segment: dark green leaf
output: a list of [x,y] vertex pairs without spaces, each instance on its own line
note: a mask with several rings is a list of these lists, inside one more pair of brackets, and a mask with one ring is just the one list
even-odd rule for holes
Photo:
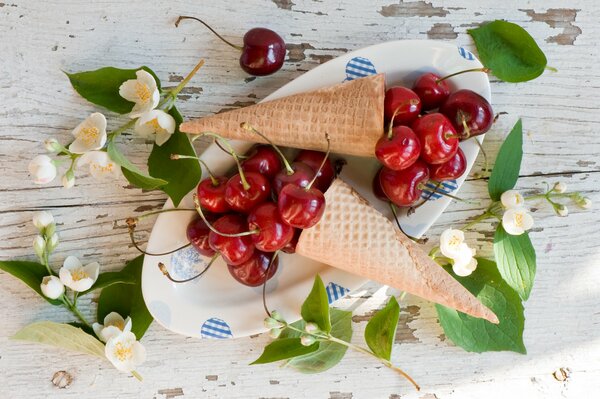
[[79,328],[85,332],[95,338],[97,338],[95,332],[94,334],[93,328],[89,327],[82,323],[78,322],[71,322],[66,324]]
[[495,234],[493,247],[498,269],[503,278],[519,295],[523,300],[527,300],[530,294],[534,281],[536,270],[536,254],[527,232],[518,236],[507,234],[502,225],[503,224],[499,224]]
[[102,290],[98,300],[97,319],[101,322],[107,314],[114,311],[118,313],[123,317],[130,316],[132,321],[132,331],[136,336],[138,340],[143,336],[153,319],[147,308],[142,296],[141,283],[141,275],[144,256],[140,255],[125,266],[121,272],[129,274],[135,279],[135,284],[127,284],[119,283],[109,286]]
[[22,281],[47,301],[53,305],[57,306],[63,303],[59,300],[55,300],[45,297],[41,291],[41,287],[40,287],[43,277],[47,276],[48,272],[45,266],[37,262],[23,261],[0,261],[0,269],[14,276]]
[[472,36],[476,44],[480,59],[484,66],[492,70],[492,73],[500,79],[509,82],[522,82],[534,79],[542,74],[547,64],[546,57],[530,34],[518,25],[506,21],[496,20],[475,29],[471,29],[467,32]]
[[439,320],[446,336],[457,345],[470,352],[500,351],[507,350],[525,354],[526,350],[523,341],[524,320],[523,306],[518,295],[501,277],[494,262],[478,258],[478,268],[469,277],[454,276],[461,284],[496,314],[499,320],[499,324],[493,324],[488,321],[470,316],[450,308],[440,305],[436,305]]
[[498,201],[502,193],[513,188],[518,180],[523,153],[522,146],[523,140],[522,123],[519,119],[500,148],[493,170],[489,179],[488,186],[489,194],[492,200]]
[[124,271],[118,272],[106,272],[99,274],[98,278],[92,287],[89,289],[80,293],[80,296],[96,290],[105,288],[114,284],[135,284],[136,280],[135,276],[128,272]]
[[309,346],[302,345],[299,338],[285,338],[281,339],[277,339],[265,347],[261,356],[250,364],[263,364],[291,358],[298,356],[307,354],[316,351],[319,347],[319,343],[316,342]]
[[143,69],[153,75],[160,91],[160,81],[152,70],[145,66],[134,69],[122,69],[111,67],[106,67],[93,71],[89,71],[71,74],[66,73],[74,89],[83,97],[94,104],[102,106],[112,111],[122,114],[129,113],[133,107],[134,103],[128,101],[119,95],[119,88],[124,81],[136,78],[136,71]]
[[116,147],[116,142],[112,139],[108,141],[107,152],[111,159],[116,163],[121,166],[123,174],[131,184],[142,189],[151,190],[167,184],[167,181],[162,179],[152,177],[143,172],[136,166],[129,161]]
[[392,296],[385,307],[376,313],[367,324],[365,331],[365,339],[367,344],[374,354],[383,359],[390,360],[400,313],[400,308],[396,298]]
[[330,318],[328,298],[325,287],[319,275],[316,275],[313,287],[309,295],[304,302],[301,308],[301,314],[303,319],[307,322],[312,322],[318,325],[321,330],[327,332],[331,332],[331,322]]

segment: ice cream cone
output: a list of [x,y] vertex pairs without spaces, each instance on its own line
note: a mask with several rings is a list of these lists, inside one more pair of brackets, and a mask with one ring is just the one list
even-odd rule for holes
[[254,127],[276,144],[296,148],[325,151],[327,147],[326,134],[331,138],[331,152],[360,156],[373,157],[376,142],[384,132],[384,121],[383,106],[385,94],[384,75],[380,74],[358,79],[322,89],[298,94],[186,122],[181,125],[180,130],[185,133],[195,134],[210,131],[227,138],[255,142],[266,142],[255,133],[239,127],[244,121]]
[[326,202],[326,209],[323,217],[317,225],[302,232],[296,247],[296,253],[346,271],[410,293],[479,318],[483,318],[493,323],[498,323],[498,319],[494,313],[485,306],[424,252],[412,241],[394,227],[391,221],[376,210],[350,186],[338,178],[333,183],[325,194]]

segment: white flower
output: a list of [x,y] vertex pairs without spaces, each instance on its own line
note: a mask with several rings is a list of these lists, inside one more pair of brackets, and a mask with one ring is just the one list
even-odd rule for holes
[[69,149],[72,153],[81,154],[85,153],[89,151],[99,150],[105,145],[107,138],[106,128],[107,124],[105,116],[100,113],[92,113],[89,117],[82,122],[71,132],[76,139],[70,144]]
[[592,201],[588,198],[587,197],[583,197],[578,203],[579,206],[584,209],[590,209],[592,205]]
[[522,206],[524,202],[524,198],[518,191],[514,190],[508,190],[501,195],[501,202],[504,207],[508,209],[517,208]]
[[47,151],[51,153],[55,153],[60,151],[62,147],[61,146],[58,141],[54,138],[51,138],[44,141],[44,146]]
[[84,267],[77,257],[73,256],[69,256],[65,260],[62,267],[59,272],[60,279],[64,285],[70,288],[74,291],[80,292],[90,289],[98,278],[99,270],[99,265],[97,262],[93,262],[85,266]]
[[45,239],[40,235],[39,235],[34,238],[33,245],[34,252],[40,259],[44,254],[44,253],[46,245]]
[[121,84],[119,91],[119,95],[127,100],[135,103],[130,114],[131,118],[139,117],[140,115],[153,109],[158,105],[160,98],[160,94],[158,90],[156,81],[152,75],[143,69],[136,71],[137,79],[128,80]]
[[113,337],[123,332],[127,332],[131,331],[132,326],[132,322],[130,316],[125,319],[119,314],[115,312],[110,312],[104,319],[104,324],[93,323],[93,329],[98,338],[103,342],[106,342]]
[[57,170],[51,158],[46,155],[38,155],[29,163],[28,168],[29,172],[33,177],[35,184],[46,184],[50,182],[55,178],[57,174]]
[[146,351],[142,344],[137,341],[135,335],[129,331],[124,331],[110,338],[107,342],[105,348],[105,354],[109,361],[119,370],[125,372],[129,372],[134,371],[136,367],[144,362],[146,358]]
[[102,179],[108,177],[116,178],[120,176],[121,173],[120,168],[109,156],[105,151],[92,151],[84,154],[78,159],[78,166],[89,164],[89,168],[91,175],[98,179]]
[[506,232],[511,235],[520,235],[531,228],[534,224],[532,216],[528,213],[526,209],[522,208],[515,208],[509,209],[504,213],[502,220],[502,224]]
[[440,250],[445,257],[452,258],[458,256],[461,252],[465,251],[466,244],[464,242],[465,237],[463,231],[455,229],[447,229],[440,235]]
[[476,250],[470,249],[464,251],[458,256],[453,259],[453,263],[452,267],[455,274],[459,276],[467,276],[471,274],[477,267],[477,261],[474,257]]
[[168,141],[172,134],[174,133],[176,125],[175,119],[167,113],[161,110],[152,110],[141,115],[135,124],[134,129],[141,137],[148,138],[153,137],[157,145],[161,146],[163,144]]
[[63,284],[58,277],[54,276],[45,276],[42,280],[40,287],[43,294],[47,297],[51,299],[56,299],[62,296],[65,289]]
[[48,226],[54,223],[54,219],[51,213],[46,211],[39,211],[34,214],[32,220],[34,225],[38,230],[42,231]]
[[558,203],[555,207],[555,209],[558,215],[562,217],[564,217],[568,216],[568,209],[565,205],[559,204]]
[[553,190],[554,192],[559,193],[563,193],[566,191],[567,185],[562,182],[558,182],[554,184]]
[[67,173],[63,175],[61,180],[62,184],[65,189],[69,189],[73,187],[75,183],[75,178],[73,173]]

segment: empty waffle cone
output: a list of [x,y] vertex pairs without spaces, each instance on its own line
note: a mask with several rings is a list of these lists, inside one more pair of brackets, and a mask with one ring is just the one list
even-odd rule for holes
[[327,147],[326,134],[331,138],[331,152],[368,157],[373,157],[376,143],[384,132],[384,113],[383,109],[385,93],[384,75],[380,74],[354,80],[318,90],[298,94],[186,122],[181,125],[180,130],[185,133],[195,134],[210,131],[227,138],[255,142],[266,142],[255,133],[239,127],[244,121],[254,127],[276,144],[296,148],[325,151]]
[[495,314],[485,306],[415,244],[403,234],[384,216],[375,209],[351,187],[340,179],[336,179],[325,194],[326,202],[326,210],[320,222],[312,228],[304,230],[300,235],[296,248],[296,253],[346,271],[399,289],[476,317],[485,319],[493,323],[499,322]]

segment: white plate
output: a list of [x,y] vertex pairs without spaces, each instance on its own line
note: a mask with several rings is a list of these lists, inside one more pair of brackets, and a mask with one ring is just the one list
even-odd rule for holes
[[[203,268],[207,260],[190,247],[171,255],[159,257],[145,256],[142,278],[143,297],[155,320],[170,330],[188,336],[207,338],[222,338],[241,337],[266,331],[263,325],[264,313],[260,288],[249,288],[238,283],[230,276],[224,263],[220,260],[201,278],[185,284],[173,284],[163,276],[156,265],[160,260],[176,278],[184,278]],[[271,94],[266,101],[377,73],[385,73],[387,86],[401,84],[409,87],[420,74],[429,71],[444,75],[463,70],[483,66],[469,51],[444,42],[411,40],[387,42],[361,49],[334,59],[308,72]],[[268,284],[268,302],[270,308],[279,310],[287,320],[298,320],[300,306],[311,288],[315,274],[319,273],[327,286],[327,291],[331,302],[360,287],[367,280],[296,255],[284,255],[280,260],[279,272]],[[187,223],[194,215],[190,212],[173,212],[160,215],[155,223],[148,245],[148,252],[162,252],[187,243],[185,232]],[[371,180],[379,165],[374,159],[344,157],[349,161],[341,176],[389,217],[387,205],[375,199],[371,191]],[[409,217],[402,216],[401,220],[406,233],[415,236],[421,236],[439,216],[449,203],[449,199],[434,194],[431,200]],[[490,88],[487,75],[482,73],[468,73],[449,79],[452,89],[470,89],[490,100]],[[200,156],[217,174],[226,173],[233,165],[232,160],[213,144]],[[461,143],[470,170],[478,152],[478,146],[472,140]],[[466,177],[466,172],[459,180],[443,184],[448,192],[456,191]],[[242,153],[250,147],[250,143],[234,142],[236,149]],[[190,193],[182,202],[182,207],[192,207]],[[164,207],[173,207],[169,200]]]

